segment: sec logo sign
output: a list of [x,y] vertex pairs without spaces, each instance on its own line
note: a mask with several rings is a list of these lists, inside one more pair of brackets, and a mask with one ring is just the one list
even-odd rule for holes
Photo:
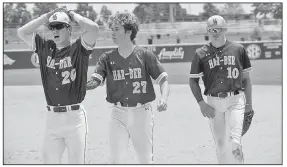
[[34,52],[31,56],[31,61],[34,66],[38,68],[39,67],[40,67],[39,63],[39,59],[38,54]]
[[259,46],[256,44],[251,44],[247,46],[246,49],[248,56],[250,59],[256,59],[260,58],[261,53],[261,49],[260,46]]

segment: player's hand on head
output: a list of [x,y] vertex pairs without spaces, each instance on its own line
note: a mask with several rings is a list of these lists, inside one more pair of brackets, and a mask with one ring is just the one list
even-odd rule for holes
[[160,112],[162,111],[166,111],[167,109],[167,99],[163,98],[161,98],[158,102],[157,106],[157,110]]
[[50,12],[47,13],[47,18],[49,19],[54,13],[59,12],[64,10],[64,7],[59,7],[61,8],[56,8]]
[[66,12],[67,14],[68,10],[66,6],[63,6],[59,8],[59,12]]
[[200,107],[202,114],[204,117],[213,118],[215,115],[215,109],[204,101],[203,99],[201,102],[199,102]]

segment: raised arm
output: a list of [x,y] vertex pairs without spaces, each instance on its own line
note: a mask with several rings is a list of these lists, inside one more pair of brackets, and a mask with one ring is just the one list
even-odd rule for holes
[[21,39],[27,44],[30,46],[32,46],[33,40],[33,33],[36,32],[37,28],[43,25],[47,22],[48,22],[49,17],[53,15],[54,13],[62,10],[62,8],[58,8],[48,13],[44,14],[37,18],[29,22],[21,27],[17,30],[17,33],[20,39]]
[[90,47],[94,47],[96,40],[98,36],[99,31],[99,27],[96,22],[93,21],[78,14],[73,11],[68,11],[68,13],[72,19],[78,23],[84,30],[82,37],[86,45],[88,45]]

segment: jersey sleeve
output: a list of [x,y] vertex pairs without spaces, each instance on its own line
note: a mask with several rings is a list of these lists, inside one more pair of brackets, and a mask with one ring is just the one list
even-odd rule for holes
[[168,75],[165,71],[162,65],[152,51],[148,50],[144,53],[146,53],[146,65],[147,71],[154,80],[158,83],[160,83],[160,82],[163,78],[168,76]]
[[38,53],[40,52],[38,51],[41,51],[45,49],[49,42],[44,38],[42,37],[38,34],[34,32],[33,34],[32,45],[30,49],[36,53],[39,55]]
[[200,66],[200,59],[198,54],[196,52],[195,54],[192,58],[191,65],[190,74],[190,78],[199,78],[203,76],[203,71]]
[[101,85],[103,85],[107,74],[107,56],[104,52],[100,57],[97,63],[93,74],[92,73],[92,77],[93,77],[98,80],[100,81]]
[[82,34],[80,38],[79,38],[74,42],[73,42],[72,46],[75,45],[77,45],[74,47],[80,48],[81,52],[81,56],[89,56],[93,51],[95,47],[96,46],[90,47],[87,45],[85,43],[82,37]]
[[81,43],[81,45],[87,50],[91,50],[95,49],[96,46],[96,42],[93,47],[88,46],[83,39],[83,34],[81,34],[81,39],[80,37],[81,41],[80,39]]
[[250,60],[247,53],[246,49],[242,46],[241,51],[241,61],[243,69],[243,73],[252,71],[252,68]]

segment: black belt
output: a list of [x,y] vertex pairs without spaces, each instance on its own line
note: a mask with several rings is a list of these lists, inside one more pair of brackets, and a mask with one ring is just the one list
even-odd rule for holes
[[[121,103],[119,104],[123,107],[136,107],[138,104],[139,103],[131,104],[121,102],[117,102],[113,104],[117,105],[117,103]],[[139,104],[143,105],[146,103],[141,103]]]
[[211,94],[206,94],[213,97],[218,97],[223,98],[228,97],[239,94],[239,91],[235,91],[233,92],[222,92]]
[[[57,112],[67,112],[69,110],[68,107],[69,106],[52,106],[54,107],[50,106],[47,106],[48,111],[54,110],[52,111]],[[71,110],[79,110],[80,106],[81,105],[73,105],[69,108],[71,108]]]

